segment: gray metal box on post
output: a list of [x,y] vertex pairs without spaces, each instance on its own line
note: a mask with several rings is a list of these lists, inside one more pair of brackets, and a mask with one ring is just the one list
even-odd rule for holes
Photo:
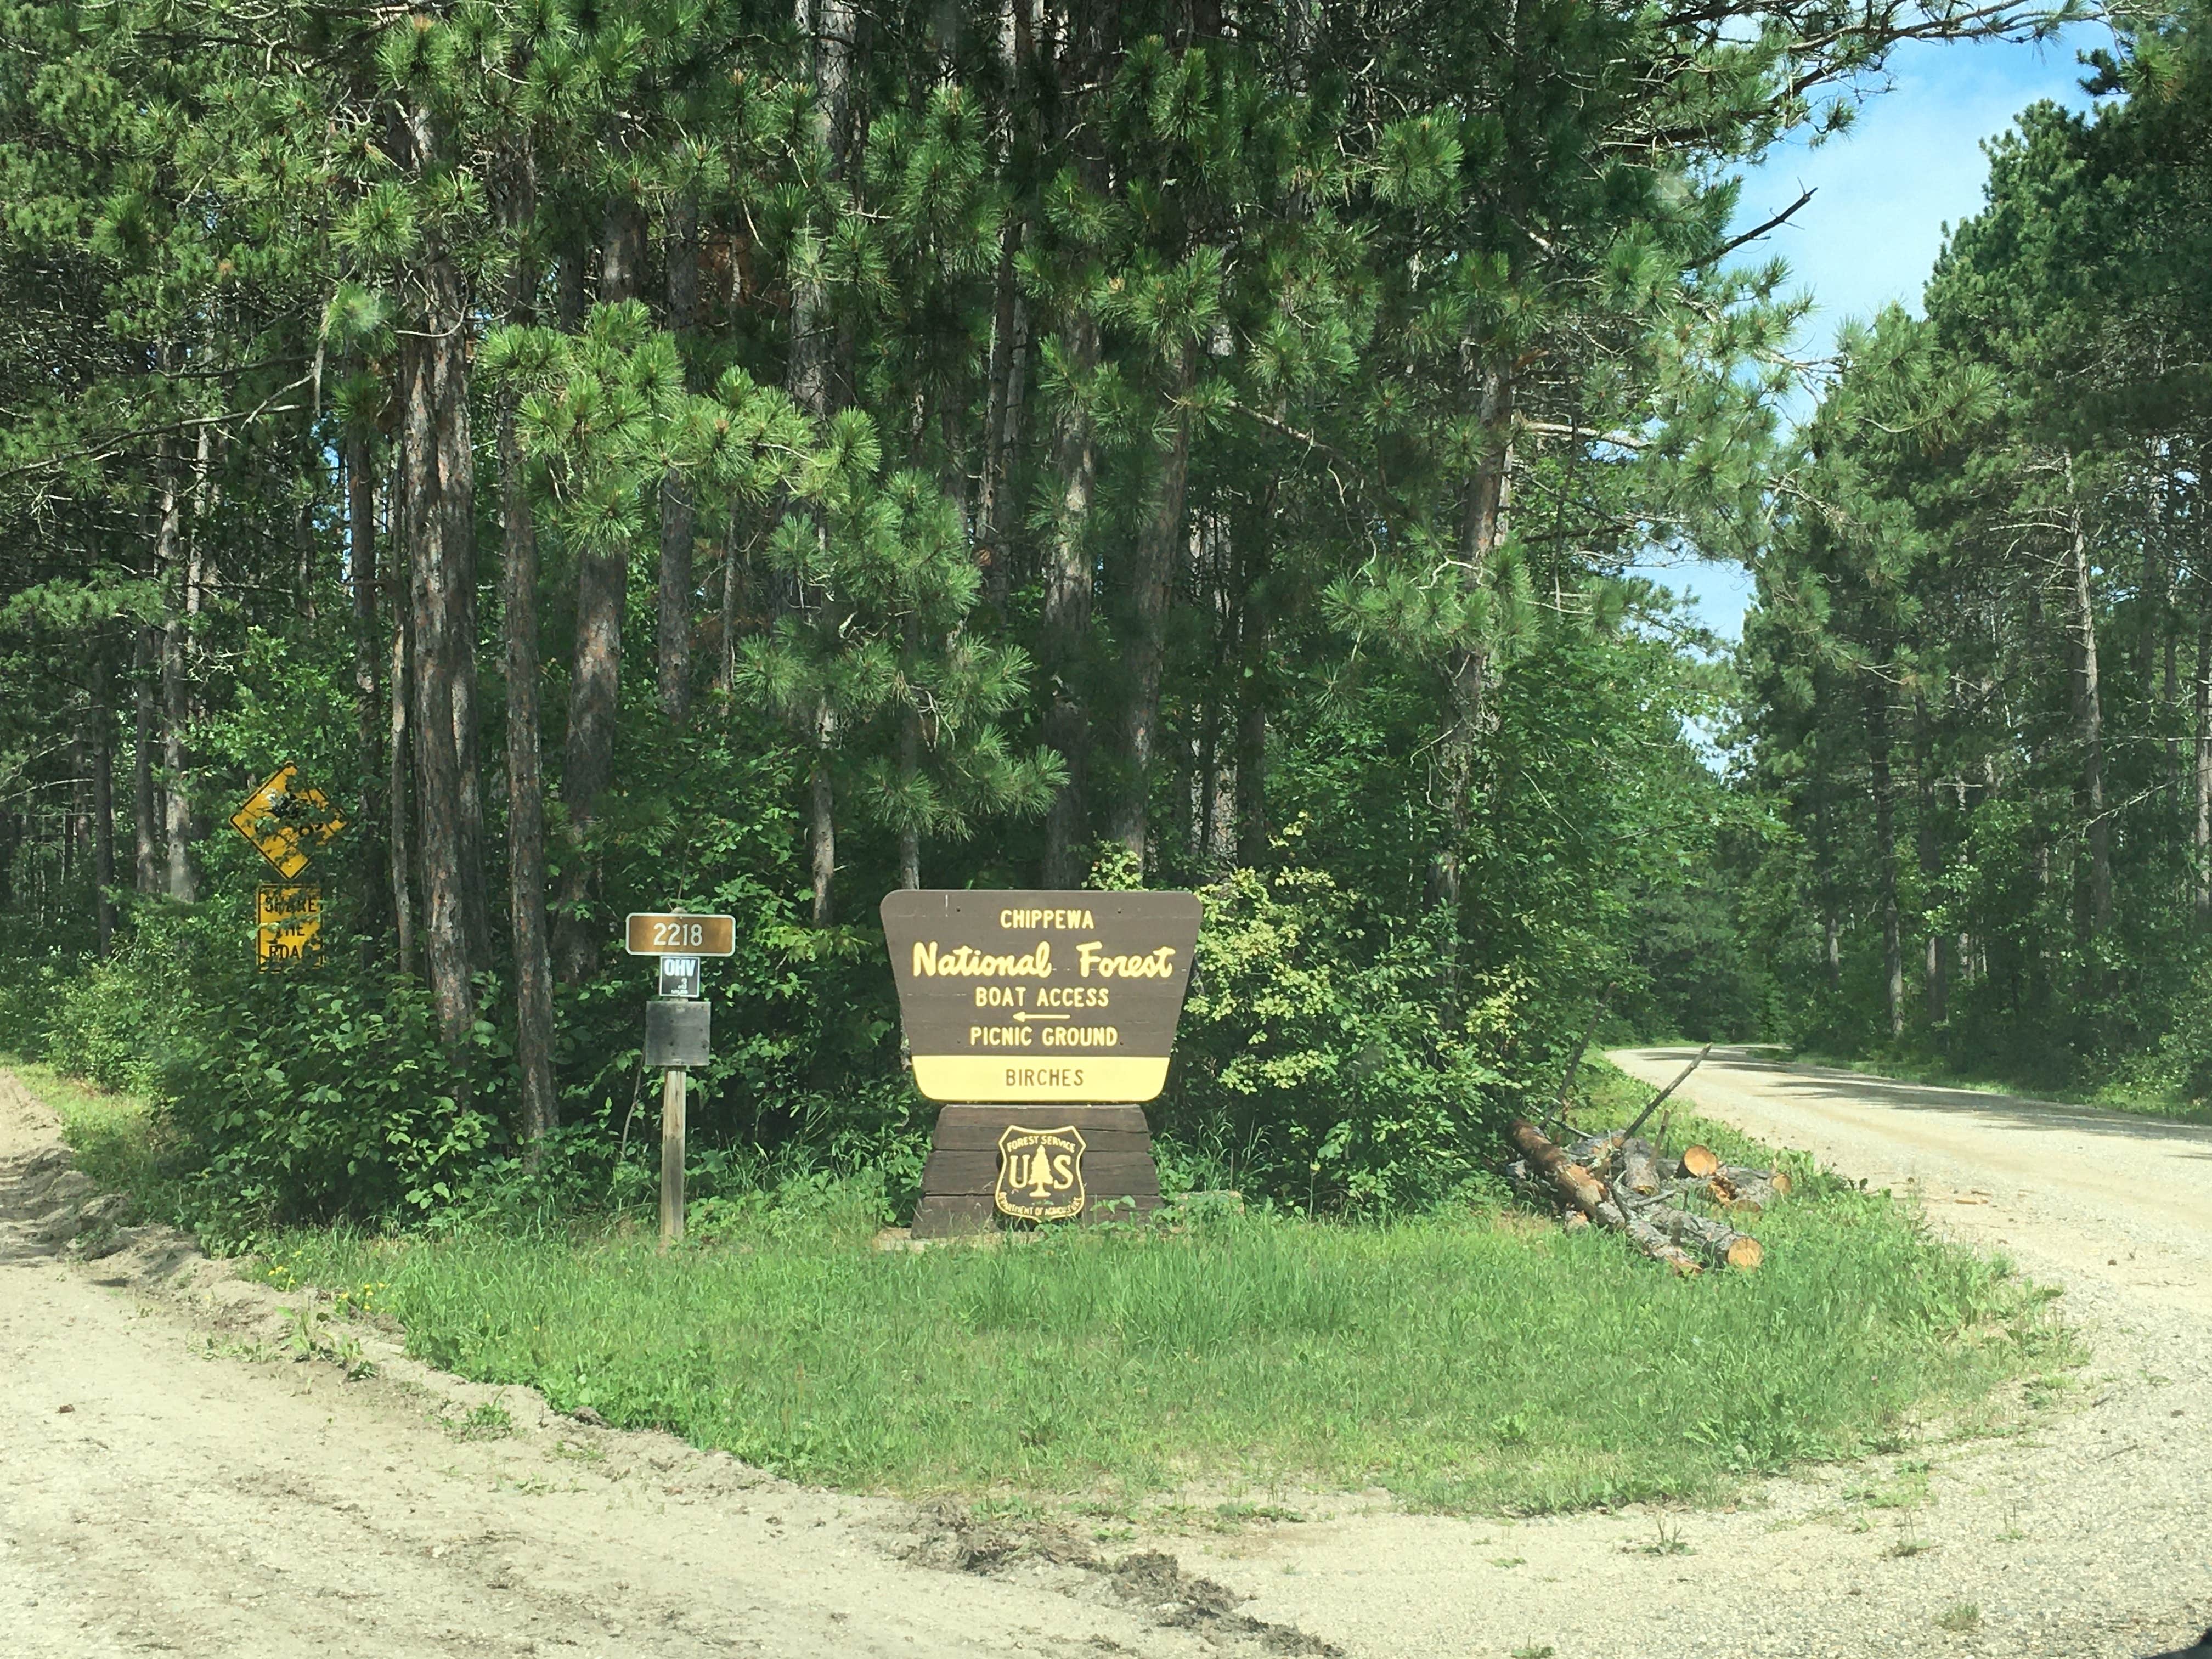
[[711,1004],[704,1000],[650,1000],[647,1004],[644,1066],[654,1069],[684,1068],[706,1066],[711,1060],[710,1023]]

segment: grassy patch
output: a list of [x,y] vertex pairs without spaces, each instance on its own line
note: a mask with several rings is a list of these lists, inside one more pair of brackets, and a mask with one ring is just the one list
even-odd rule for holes
[[[1097,1229],[911,1254],[871,1250],[873,1191],[811,1190],[805,1204],[734,1206],[706,1238],[666,1258],[629,1231],[386,1237],[309,1230],[287,1234],[262,1261],[275,1283],[319,1285],[404,1327],[411,1352],[476,1380],[532,1385],[563,1410],[589,1407],[617,1425],[660,1427],[804,1480],[914,1494],[950,1492],[1023,1506],[1116,1497],[1128,1505],[1193,1483],[1234,1491],[1385,1486],[1413,1505],[1505,1513],[1722,1494],[1757,1472],[1896,1444],[1906,1424],[1983,1398],[1997,1382],[2063,1364],[2066,1343],[2041,1314],[2041,1297],[1996,1264],[1929,1239],[1888,1200],[1828,1181],[1758,1222],[1769,1254],[1760,1273],[1674,1280],[1601,1232],[1568,1234],[1522,1212],[1480,1206],[1382,1224],[1316,1223],[1263,1213],[1222,1216],[1181,1231]],[[82,1096],[65,1111],[73,1139],[126,1181],[131,1116],[114,1098]],[[1747,1162],[1766,1156],[1715,1126],[1675,1127]],[[1603,1079],[1587,1120],[1632,1107],[1637,1088]],[[1224,1527],[1257,1516],[1233,1504],[1208,1513]]]
[[127,1194],[149,1214],[167,1214],[171,1206],[173,1179],[165,1170],[162,1138],[155,1113],[146,1101],[63,1075],[47,1066],[0,1054],[0,1063],[58,1115],[78,1167],[105,1189]]
[[1952,1606],[1937,1615],[1936,1621],[1939,1627],[1949,1632],[1961,1634],[1978,1629],[1983,1620],[1978,1605],[1969,1602],[1961,1602]]
[[1767,1266],[1759,1275],[1674,1281],[1603,1236],[1526,1233],[1483,1212],[1359,1227],[1249,1216],[1181,1235],[1056,1235],[1005,1247],[885,1255],[866,1249],[863,1216],[659,1257],[645,1240],[470,1236],[439,1240],[300,1234],[281,1255],[286,1274],[330,1285],[374,1283],[418,1355],[475,1379],[534,1385],[562,1408],[590,1407],[617,1424],[659,1426],[803,1480],[909,1492],[1143,1493],[1197,1480],[1356,1487],[1378,1482],[1419,1505],[1528,1511],[1717,1492],[1739,1476],[1882,1444],[1908,1415],[1977,1395],[2002,1377],[2050,1362],[2052,1342],[2030,1291],[1990,1264],[1923,1238],[1885,1199],[1843,1193],[1766,1218]]

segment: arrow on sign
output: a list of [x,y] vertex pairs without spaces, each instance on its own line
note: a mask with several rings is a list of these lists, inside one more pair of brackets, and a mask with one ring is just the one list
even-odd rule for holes
[[1061,1021],[1072,1019],[1072,1015],[1062,1013],[1041,1014],[1021,1012],[1012,1015],[1015,1021],[1026,1023],[1038,1020]]

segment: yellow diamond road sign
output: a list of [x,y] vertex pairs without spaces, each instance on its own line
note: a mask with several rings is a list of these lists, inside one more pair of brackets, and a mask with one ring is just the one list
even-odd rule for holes
[[311,853],[322,848],[345,826],[345,822],[319,788],[295,789],[296,765],[288,763],[259,786],[231,818],[232,824],[286,878],[295,878],[307,866]]

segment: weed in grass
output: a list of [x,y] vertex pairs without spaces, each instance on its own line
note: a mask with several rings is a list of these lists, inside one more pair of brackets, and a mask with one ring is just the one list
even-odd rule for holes
[[558,1439],[550,1449],[549,1455],[565,1461],[589,1463],[604,1462],[605,1453],[602,1448],[593,1445],[582,1444],[565,1439]]
[[1932,1550],[1937,1547],[1919,1536],[1913,1511],[1907,1510],[1902,1522],[1903,1536],[1884,1553],[1892,1559],[1908,1559]]
[[258,1364],[274,1364],[281,1356],[259,1339],[219,1338],[211,1334],[204,1337],[201,1350],[202,1357],[209,1359],[232,1358]]
[[1844,1496],[1847,1501],[1855,1501],[1877,1510],[1914,1510],[1928,1502],[1928,1464],[1907,1462],[1898,1465],[1895,1479],[1887,1482],[1871,1482],[1845,1489]]
[[372,1316],[380,1310],[377,1305],[377,1298],[390,1289],[387,1282],[363,1280],[356,1285],[336,1291],[333,1298],[333,1312],[337,1317]]
[[514,1433],[514,1419],[505,1407],[495,1401],[483,1401],[457,1420],[447,1415],[440,1418],[440,1424],[453,1438],[465,1441],[483,1440],[505,1437]]
[[1527,1645],[1513,1650],[1510,1659],[1556,1659],[1556,1650],[1553,1645],[1549,1644]]
[[347,1334],[331,1345],[331,1356],[340,1364],[344,1379],[349,1382],[362,1380],[375,1375],[375,1364],[365,1357],[360,1339],[352,1334]]
[[1943,1630],[1956,1634],[1962,1634],[1977,1629],[1981,1625],[1982,1616],[1978,1605],[1971,1602],[1961,1602],[1951,1606],[1937,1615],[1935,1622]]
[[1497,1567],[1506,1569],[1520,1566],[1526,1564],[1526,1557],[1492,1557],[1490,1564]]
[[307,1304],[292,1309],[286,1341],[295,1361],[303,1362],[313,1358],[322,1347],[322,1332],[328,1316]]
[[1656,1518],[1656,1535],[1653,1540],[1632,1546],[1624,1545],[1623,1549],[1650,1556],[1661,1557],[1690,1553],[1693,1548],[1682,1538],[1680,1522],[1662,1515]]

